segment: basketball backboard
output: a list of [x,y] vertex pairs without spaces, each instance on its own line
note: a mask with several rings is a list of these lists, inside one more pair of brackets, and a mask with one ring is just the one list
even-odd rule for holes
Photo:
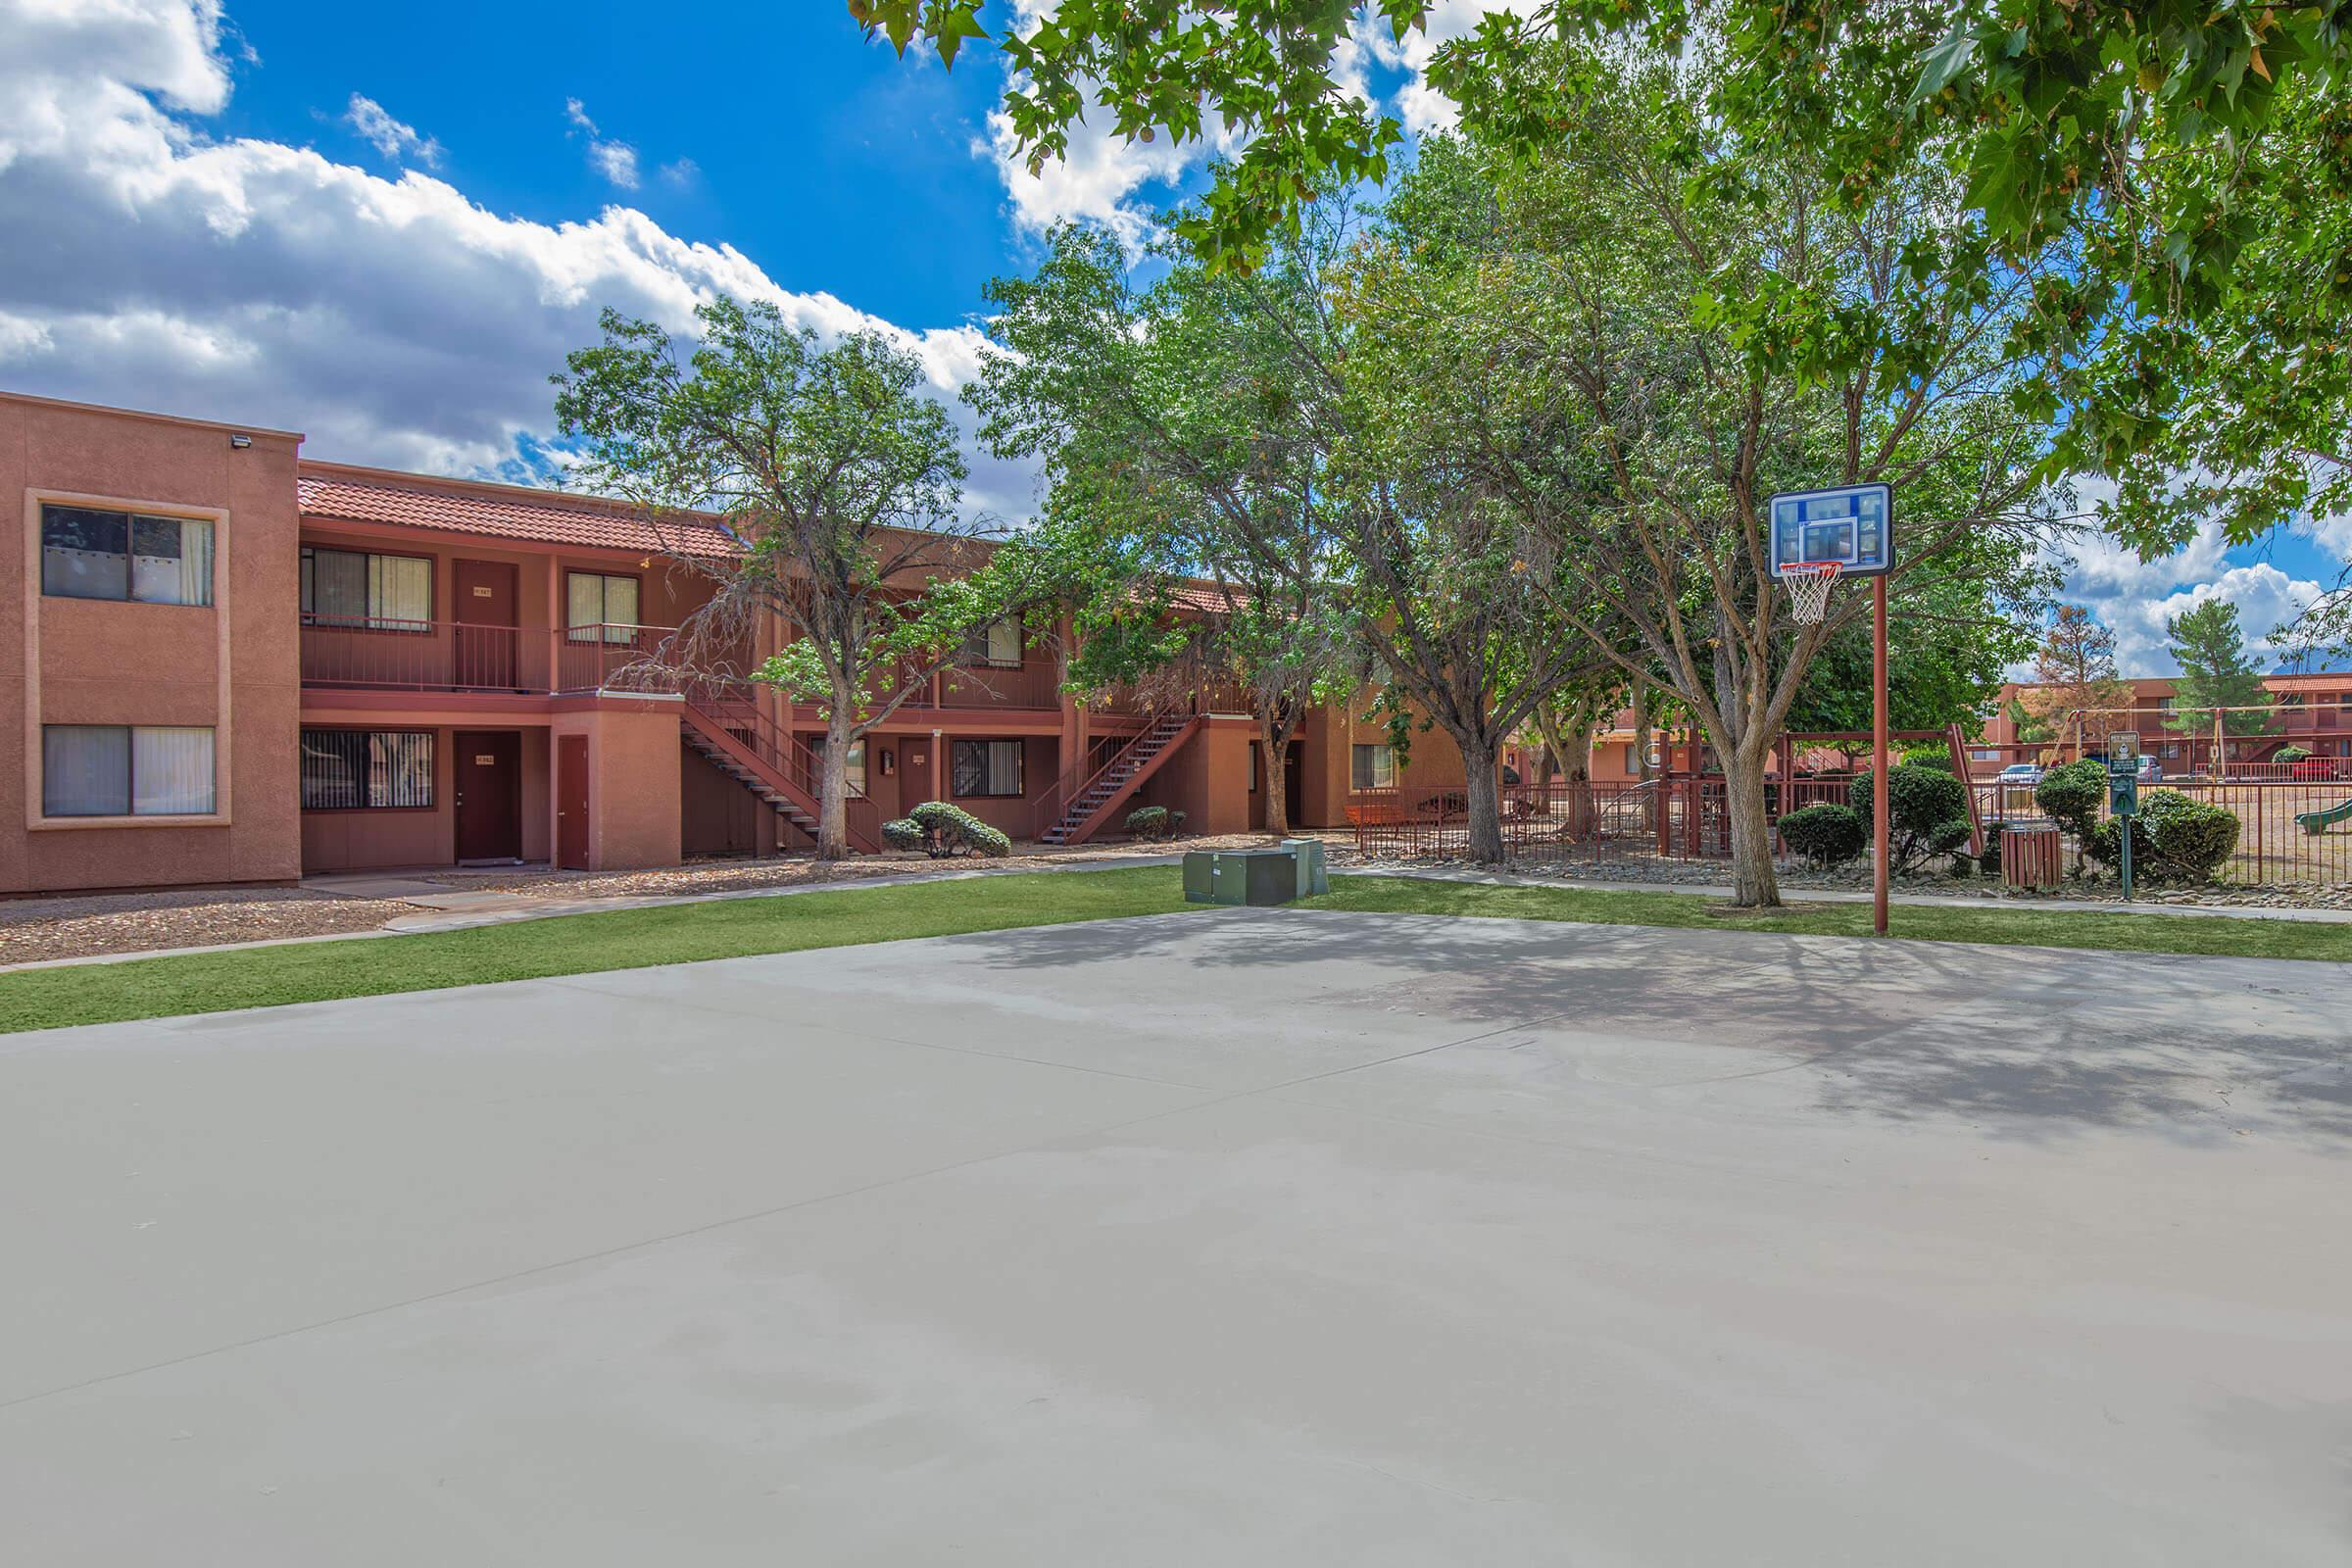
[[1779,578],[1800,564],[1836,564],[1844,577],[1884,575],[1891,565],[1892,510],[1890,488],[1883,483],[1778,494],[1769,503],[1772,573]]

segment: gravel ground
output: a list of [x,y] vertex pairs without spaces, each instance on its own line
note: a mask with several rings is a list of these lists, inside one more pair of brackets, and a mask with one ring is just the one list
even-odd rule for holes
[[0,902],[0,965],[76,956],[373,930],[395,916],[416,912],[400,901],[342,899],[291,887],[242,890],[192,890]]

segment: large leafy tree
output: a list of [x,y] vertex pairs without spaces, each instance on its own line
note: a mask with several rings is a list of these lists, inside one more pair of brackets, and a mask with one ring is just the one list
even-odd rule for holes
[[1036,274],[990,284],[990,333],[1003,348],[965,394],[982,416],[981,437],[999,456],[1041,459],[1050,485],[1042,540],[1068,566],[1078,642],[1071,672],[1080,684],[1150,683],[1155,674],[1243,688],[1260,732],[1266,827],[1285,832],[1286,743],[1310,706],[1344,696],[1353,670],[1352,613],[1336,559],[1337,525],[1319,485],[1324,446],[1313,402],[1298,394],[1290,340],[1321,336],[1323,307],[1309,250],[1295,245],[1253,277],[1215,275],[1180,255],[1156,287],[1137,289],[1125,250],[1110,236],[1066,226],[1053,234]]
[[715,513],[745,547],[731,560],[680,559],[713,578],[713,595],[683,629],[675,657],[694,670],[732,667],[771,616],[789,640],[753,673],[792,696],[821,704],[828,723],[819,778],[819,858],[846,856],[849,749],[956,661],[968,632],[1036,605],[1053,586],[1033,550],[984,545],[985,528],[958,514],[964,466],[948,413],[924,392],[921,366],[909,352],[876,333],[851,334],[830,345],[786,322],[771,304],[720,297],[696,308],[698,333],[687,352],[660,323],[604,313],[602,343],[569,354],[555,404],[563,434],[584,442],[583,483],[638,502],[658,521],[688,510]]
[[1737,898],[1751,905],[1777,902],[1765,774],[1816,652],[1868,612],[1867,589],[1840,588],[1825,624],[1797,626],[1771,579],[1762,516],[1770,493],[1836,483],[1889,482],[1901,520],[1891,591],[1901,601],[1964,574],[1996,602],[2023,592],[2048,500],[2034,471],[2047,441],[2008,327],[2030,305],[2035,278],[2022,270],[1984,286],[1981,226],[1954,216],[1942,176],[1928,169],[1861,214],[1825,201],[1825,171],[1798,149],[1760,156],[1711,137],[1704,116],[1705,60],[1620,63],[1563,52],[1538,87],[1567,126],[1560,149],[1531,162],[1433,143],[1399,193],[1396,242],[1366,254],[1351,275],[1365,348],[1356,368],[1440,411],[1473,456],[1463,483],[1521,519],[1539,582],[1567,629],[1635,682],[1660,684],[1714,749],[1726,775]]
[[2211,733],[2217,710],[2227,734],[2254,735],[2270,728],[2269,694],[2245,645],[2236,605],[2214,598],[2167,620],[2166,629],[2171,650],[2182,672],[2176,683],[2176,705],[2166,724],[2178,733]]
[[[2105,472],[2121,483],[2105,521],[2148,553],[2173,547],[2200,518],[2218,514],[2240,540],[2287,519],[2352,509],[2352,357],[2344,353],[2352,306],[2352,0],[2150,0],[2134,5],[1997,0],[1542,0],[1519,11],[1491,11],[1471,34],[1440,48],[1430,75],[1484,143],[1537,155],[1560,145],[1567,123],[1525,69],[1566,39],[1602,37],[1675,50],[1699,37],[1725,44],[1707,105],[1709,122],[1735,141],[1816,147],[1834,177],[1816,199],[1863,212],[1926,159],[1956,174],[1955,202],[1982,217],[1989,243],[1980,266],[1987,278],[2056,249],[2065,265],[2043,275],[2029,337],[2042,354],[2047,410],[2063,424],[2047,469]],[[1349,92],[1341,62],[1354,9],[1314,0],[850,0],[851,15],[900,45],[928,36],[951,62],[966,39],[993,38],[1012,66],[1005,112],[1034,162],[1062,156],[1070,123],[1092,111],[1129,138],[1197,137],[1223,125],[1248,136],[1246,150],[1186,227],[1211,258],[1252,262],[1310,196],[1385,175],[1402,130]],[[2314,607],[2310,641],[2352,641],[2352,589]],[[1429,0],[1372,0],[1370,22],[1398,35],[1427,24]]]
[[[1898,730],[1938,730],[1957,722],[1973,734],[1995,705],[2008,668],[2030,659],[2037,646],[2031,621],[1966,566],[1971,551],[1964,542],[1949,564],[1939,564],[1890,604],[1888,684],[1889,727]],[[1818,649],[1787,718],[1789,731],[1865,733],[1872,723],[1872,650],[1869,626],[1858,618],[1843,626]],[[2015,562],[2002,561],[2001,568],[2014,574]]]

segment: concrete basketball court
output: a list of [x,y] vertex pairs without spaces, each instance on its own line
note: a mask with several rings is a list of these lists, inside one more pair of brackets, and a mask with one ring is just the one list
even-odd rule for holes
[[28,1565],[1085,1565],[2329,1564],[2352,1553],[2352,967],[1290,911],[1230,910],[24,1036],[0,1044],[0,1558]]

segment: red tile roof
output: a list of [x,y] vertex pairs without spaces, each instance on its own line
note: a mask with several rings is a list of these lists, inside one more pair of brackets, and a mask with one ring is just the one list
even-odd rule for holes
[[659,529],[631,509],[612,501],[495,486],[434,486],[431,481],[326,470],[305,472],[298,477],[298,507],[304,517],[388,524],[569,547],[698,555],[730,555],[739,547],[713,519],[664,521]]

